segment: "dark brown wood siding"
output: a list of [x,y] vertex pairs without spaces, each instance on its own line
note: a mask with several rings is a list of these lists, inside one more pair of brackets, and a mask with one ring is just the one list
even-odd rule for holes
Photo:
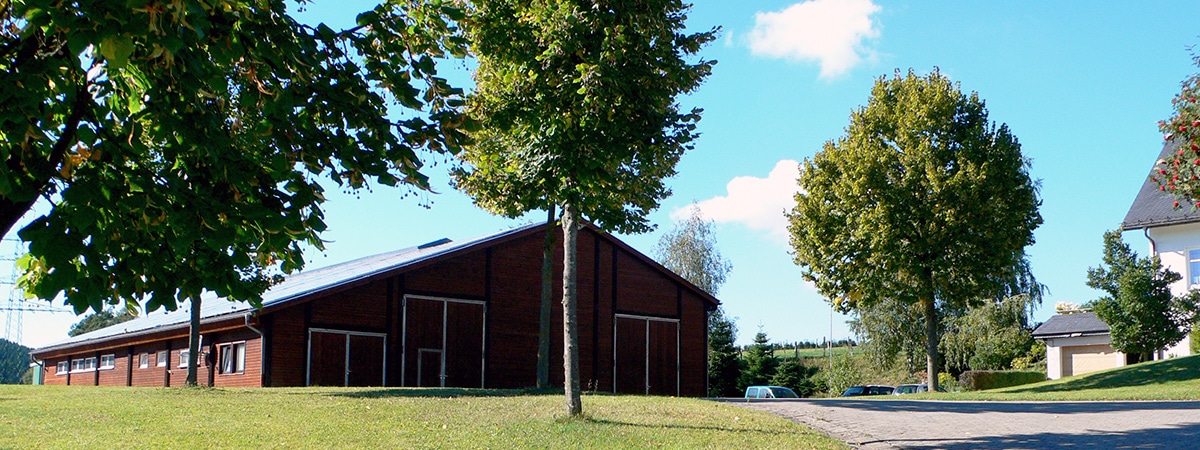
[[269,361],[270,367],[268,386],[305,386],[307,336],[307,330],[305,322],[305,305],[297,305],[270,314],[264,320],[269,321],[270,337]]

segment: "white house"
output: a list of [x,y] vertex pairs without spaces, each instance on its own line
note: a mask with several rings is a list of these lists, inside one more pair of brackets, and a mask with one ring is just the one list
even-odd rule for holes
[[1047,379],[1056,379],[1066,376],[1079,375],[1105,369],[1123,366],[1127,363],[1126,355],[1112,348],[1109,327],[1092,312],[1075,310],[1057,314],[1033,330],[1033,337],[1045,342],[1047,350]]
[[[1172,292],[1178,296],[1193,288],[1200,288],[1200,211],[1193,211],[1189,204],[1176,210],[1173,197],[1159,190],[1157,184],[1147,176],[1121,225],[1124,231],[1141,230],[1150,243],[1149,254],[1158,256],[1165,267],[1182,275],[1183,279],[1172,285]],[[1126,365],[1129,359],[1112,348],[1108,326],[1091,312],[1071,311],[1054,316],[1034,330],[1034,337],[1044,341],[1047,347],[1047,377],[1052,379]],[[1182,341],[1155,354],[1155,359],[1190,355],[1190,337],[1185,337]],[[1170,158],[1173,147],[1168,142],[1155,160]],[[1157,170],[1152,167],[1150,174]]]
[[[1149,254],[1158,256],[1164,266],[1184,277],[1172,286],[1172,292],[1176,295],[1181,295],[1194,288],[1200,288],[1200,211],[1194,211],[1190,204],[1177,209],[1173,205],[1175,198],[1159,190],[1157,184],[1147,177],[1122,223],[1122,228],[1126,231],[1141,230],[1149,242]],[[1186,337],[1181,342],[1156,354],[1156,359],[1190,355],[1190,337]],[[1156,160],[1169,159],[1173,150],[1172,144],[1167,143]]]

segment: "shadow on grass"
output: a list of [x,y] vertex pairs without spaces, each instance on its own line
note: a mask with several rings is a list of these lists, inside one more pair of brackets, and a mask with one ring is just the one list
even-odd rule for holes
[[648,424],[586,417],[581,419],[573,419],[583,422],[609,426],[634,427],[642,428],[659,429],[689,430],[698,431],[710,431],[728,433],[736,433],[770,435],[774,436],[794,434],[796,431],[776,429],[744,428],[717,426],[691,425],[683,424]]

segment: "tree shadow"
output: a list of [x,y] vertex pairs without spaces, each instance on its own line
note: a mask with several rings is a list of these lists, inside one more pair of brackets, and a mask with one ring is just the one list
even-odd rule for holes
[[970,449],[993,448],[1016,449],[1036,449],[1059,448],[1093,449],[1133,448],[1140,449],[1187,449],[1196,448],[1197,440],[1200,436],[1200,423],[1189,423],[1179,425],[1117,432],[1088,430],[1077,430],[1069,432],[1014,434],[997,436],[909,439],[885,439],[849,443],[860,446],[876,443],[885,443],[905,448]]
[[682,424],[648,424],[587,417],[582,420],[587,422],[601,425],[661,429],[691,430],[704,431],[714,431],[728,433],[755,434],[777,436],[790,434],[794,434],[794,431],[778,429],[750,428],[739,428],[720,426],[692,425]]
[[747,402],[743,399],[713,399],[725,403],[744,404],[750,408],[771,411],[777,406],[794,403],[806,404],[812,406],[839,407],[882,412],[928,412],[973,414],[982,413],[1040,413],[1063,414],[1108,412],[1142,410],[1169,411],[1174,410],[1200,410],[1200,401],[1064,401],[1042,402],[1014,401],[958,401],[881,399],[875,400],[823,399],[765,399]]

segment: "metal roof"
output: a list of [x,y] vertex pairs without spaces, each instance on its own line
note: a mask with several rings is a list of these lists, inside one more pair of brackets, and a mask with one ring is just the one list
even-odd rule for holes
[[1041,339],[1061,337],[1098,335],[1109,334],[1110,330],[1108,325],[1096,316],[1094,312],[1085,312],[1066,314],[1056,314],[1035,329],[1032,334],[1034,338]]
[[1122,223],[1122,228],[1127,231],[1132,230],[1196,222],[1200,222],[1200,212],[1194,210],[1188,204],[1180,208],[1174,208],[1173,204],[1175,200],[1173,196],[1158,189],[1158,185],[1150,178],[1154,173],[1157,161],[1169,158],[1176,147],[1175,142],[1166,142],[1162,149]]
[[[284,281],[263,293],[263,309],[320,292],[356,283],[378,275],[411,266],[436,258],[446,256],[458,251],[502,240],[543,227],[545,223],[532,223],[462,241],[453,241],[444,238],[417,246],[361,258],[288,276]],[[187,329],[190,321],[190,304],[183,301],[175,311],[157,311],[129,321],[73,337],[35,350],[30,353],[38,354],[78,345],[177,329]],[[229,319],[255,311],[248,303],[219,297],[212,293],[206,293],[201,302],[201,324]],[[715,308],[720,303],[717,299],[616,238],[586,223],[591,229],[687,286]]]
[[[534,223],[462,241],[452,241],[444,238],[422,245],[361,258],[288,276],[284,281],[264,292],[262,304],[264,308],[318,292],[357,282],[382,273],[402,268],[464,248],[518,234],[545,224]],[[190,321],[190,303],[182,302],[175,311],[156,311],[123,323],[86,333],[34,350],[34,354],[94,341],[102,341],[119,336],[125,337],[187,327]],[[201,323],[208,323],[252,312],[254,308],[249,303],[216,296],[210,292],[201,298]]]

